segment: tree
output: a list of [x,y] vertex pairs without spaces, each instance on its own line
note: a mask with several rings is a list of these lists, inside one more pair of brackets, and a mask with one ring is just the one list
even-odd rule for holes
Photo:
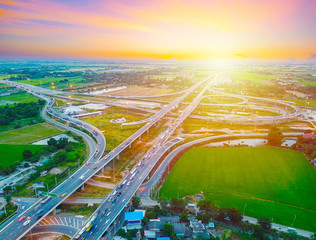
[[33,155],[31,151],[29,150],[25,150],[24,149],[23,154],[24,159],[30,159]]
[[186,212],[182,212],[180,216],[181,223],[182,222],[188,222],[188,214]]
[[158,203],[160,204],[161,208],[166,208],[168,204],[168,200],[166,198],[162,197],[158,199]]
[[282,142],[283,138],[283,135],[281,131],[276,127],[272,127],[269,131],[268,136],[268,141],[270,145],[275,146],[280,146]]
[[259,218],[258,220],[258,224],[264,229],[266,233],[269,233],[271,229],[271,220],[267,218],[261,217],[263,218]]
[[46,101],[41,99],[39,99],[38,102],[39,105],[42,106],[44,105]]
[[64,149],[68,143],[68,138],[62,138],[57,141],[57,146],[56,144],[57,148],[58,149]]
[[30,166],[29,163],[25,162],[27,163],[24,163],[23,167],[26,168]]
[[148,211],[146,215],[149,219],[153,219],[157,218],[157,215],[155,211],[151,210],[149,211]]
[[171,237],[174,232],[174,231],[173,227],[171,223],[165,223],[163,226],[162,230],[164,234],[168,236],[169,237]]
[[210,212],[212,207],[211,208],[212,204],[211,201],[207,200],[202,200],[198,202],[197,207],[199,207],[199,209],[203,211],[207,211]]
[[254,225],[254,231],[253,236],[259,239],[264,239],[264,232],[265,232],[263,228],[259,225]]
[[231,222],[237,224],[241,223],[242,218],[242,214],[241,213],[238,209],[234,208],[231,208],[227,209],[227,216],[229,217]]
[[48,145],[51,146],[57,147],[57,140],[54,138],[50,138],[47,142]]
[[6,203],[9,204],[10,204],[10,203],[12,199],[11,195],[6,195],[8,196],[5,196]]
[[183,212],[187,204],[183,199],[172,198],[170,204],[173,209],[174,210],[179,212]]
[[204,223],[208,223],[210,220],[210,214],[208,212],[204,212],[199,214],[196,216],[196,218]]
[[3,192],[5,196],[6,195],[8,194],[12,191],[12,187],[11,186],[7,186],[3,188]]
[[134,208],[138,208],[141,202],[140,198],[138,196],[134,196],[132,200],[132,205]]

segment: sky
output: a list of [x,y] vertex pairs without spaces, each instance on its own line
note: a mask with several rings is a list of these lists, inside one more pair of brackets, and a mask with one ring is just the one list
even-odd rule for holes
[[64,57],[118,59],[140,59],[144,58],[190,60],[262,59],[274,60],[294,58],[299,59],[306,59],[316,54],[316,0],[158,0],[48,0],[0,0],[0,57]]

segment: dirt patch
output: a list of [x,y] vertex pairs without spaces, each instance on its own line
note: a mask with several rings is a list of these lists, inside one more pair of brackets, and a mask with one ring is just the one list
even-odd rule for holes
[[58,168],[53,168],[48,172],[51,174],[57,174],[55,175],[62,173],[62,170]]

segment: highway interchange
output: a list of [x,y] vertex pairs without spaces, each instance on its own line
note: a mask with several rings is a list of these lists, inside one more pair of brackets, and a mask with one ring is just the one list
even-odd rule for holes
[[[42,94],[51,94],[49,91],[36,87],[25,84],[2,80],[1,82],[28,91],[33,94],[44,99],[48,102],[44,109],[45,112],[61,119],[87,131],[96,139],[98,147],[97,157],[95,159],[94,154],[88,159],[87,163],[80,168],[66,180],[50,192],[55,194],[59,197],[45,197],[19,215],[22,216],[27,216],[29,221],[28,227],[22,225],[19,221],[19,216],[12,221],[4,228],[0,229],[0,239],[19,239],[59,205],[65,199],[69,196],[88,180],[98,172],[114,158],[117,156],[127,147],[144,133],[171,110],[173,109],[194,90],[207,80],[199,82],[186,91],[187,92],[163,108],[153,116],[151,121],[141,128],[120,144],[108,154],[101,158],[105,148],[105,139],[102,133],[95,127],[84,122],[65,116],[59,112],[55,111],[52,107],[54,100]],[[64,127],[64,124],[58,122],[58,125]],[[48,199],[43,203],[43,199]]]
[[[42,114],[45,119],[61,127],[66,128],[83,137],[88,144],[90,151],[90,155],[87,162],[67,179],[50,192],[57,195],[57,198],[51,197],[44,197],[27,209],[0,231],[0,239],[19,239],[24,235],[62,202],[82,185],[116,157],[127,147],[144,133],[164,116],[172,110],[199,86],[211,79],[208,78],[203,81],[196,84],[187,91],[181,96],[164,107],[148,119],[145,125],[106,155],[102,157],[106,144],[103,134],[95,127],[79,120],[64,115],[52,108],[54,101],[53,97],[60,97],[60,93],[48,91],[46,89],[4,80],[0,82],[23,89],[49,102],[45,107]],[[87,221],[74,237],[81,239],[100,239],[105,232],[132,197],[151,171],[161,156],[162,148],[168,149],[165,146],[166,142],[173,133],[178,127],[197,107],[206,91],[209,90],[218,75],[216,75],[212,81],[209,81],[203,89],[187,107],[182,111],[167,130],[159,135],[158,141],[153,146],[132,170],[121,181],[118,185],[102,202],[97,210]],[[23,226],[18,220],[20,216],[28,216],[30,221],[29,226]],[[279,103],[294,108],[293,117],[300,115],[300,109],[287,102]],[[64,123],[56,121],[47,115],[55,117],[76,127],[67,127]],[[84,133],[78,129],[84,130],[89,133],[95,139],[96,145],[88,134]],[[84,230],[93,222],[93,228],[88,232]],[[288,117],[288,112],[280,116],[284,116]],[[268,101],[270,99],[259,99]],[[42,203],[43,199],[47,201]],[[38,215],[38,211],[41,211]]]

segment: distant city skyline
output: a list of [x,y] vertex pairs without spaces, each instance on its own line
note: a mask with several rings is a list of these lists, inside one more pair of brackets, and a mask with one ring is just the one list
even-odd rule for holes
[[41,0],[0,0],[0,57],[74,57],[78,58],[143,59],[141,58],[192,60],[231,60],[252,58],[270,60],[295,58],[300,60],[316,58],[316,30],[315,26],[316,16],[316,1],[308,0],[229,0],[223,1],[217,0],[209,1],[205,0],[185,1],[178,0],[170,1],[166,0],[152,1],[138,0],[134,1],[112,0],[103,1],[99,0],[90,1],[58,0],[53,1]]

